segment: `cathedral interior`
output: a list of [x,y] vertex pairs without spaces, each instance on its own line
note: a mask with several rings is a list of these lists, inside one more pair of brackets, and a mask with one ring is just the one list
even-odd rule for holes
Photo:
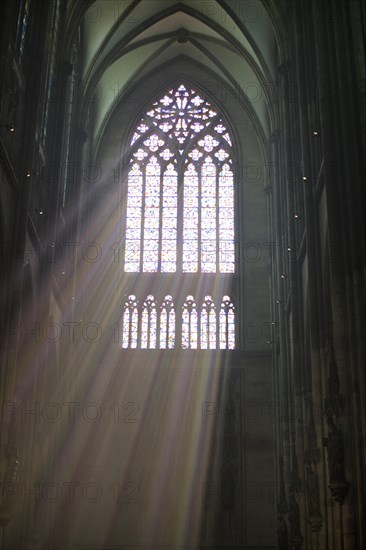
[[366,8],[361,0],[2,0],[0,8],[0,215],[1,345],[0,550],[365,550],[366,544],[365,200],[362,194],[366,152]]

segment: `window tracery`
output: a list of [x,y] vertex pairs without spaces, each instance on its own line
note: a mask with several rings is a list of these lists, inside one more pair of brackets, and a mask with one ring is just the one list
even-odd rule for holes
[[165,297],[165,298],[161,306],[160,311],[160,349],[173,349],[175,346],[175,315],[174,304],[170,295]]
[[176,349],[179,342],[182,349],[199,349],[204,350],[225,349],[235,349],[235,309],[230,296],[224,296],[216,306],[211,296],[206,296],[202,304],[198,304],[193,295],[188,295],[181,306],[176,307],[171,296],[167,294],[160,305],[153,295],[148,295],[140,305],[135,295],[129,295],[125,302],[122,318],[122,349],[145,349]]
[[[126,225],[125,272],[136,272],[235,273],[234,221],[234,192],[230,136],[217,112],[193,90],[181,85],[177,90],[173,89],[158,101],[139,124],[131,142],[133,149],[128,177],[127,218]],[[183,173],[183,191],[181,195],[183,214],[182,229],[178,227],[178,185],[179,173]],[[182,239],[179,239],[179,228],[182,232]]]
[[[149,274],[160,277],[163,285],[166,277],[200,277],[201,297],[198,305],[192,293],[183,298],[173,295],[169,287],[158,301],[152,295],[147,297],[139,313],[137,346],[143,349],[172,349],[177,346],[186,349],[233,349],[235,345],[235,317],[232,299],[225,295],[222,299],[214,293],[212,274],[225,278],[228,293],[235,270],[234,177],[232,154],[232,140],[220,114],[193,89],[183,84],[170,90],[151,107],[139,122],[130,143],[131,149],[128,171],[124,268],[126,274]],[[123,347],[129,348],[137,340],[132,338],[130,329],[124,328]],[[126,303],[123,315],[124,325],[132,322],[130,296]]]
[[141,349],[155,349],[157,346],[157,313],[155,300],[153,296],[149,295],[143,305],[142,311],[141,322]]

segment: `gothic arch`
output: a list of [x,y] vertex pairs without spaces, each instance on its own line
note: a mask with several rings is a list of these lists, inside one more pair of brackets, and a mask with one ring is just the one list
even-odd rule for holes
[[[115,220],[123,219],[126,188],[124,172],[130,148],[128,142],[133,127],[140,118],[150,103],[164,91],[178,82],[185,81],[204,96],[224,116],[228,128],[233,138],[233,147],[235,154],[236,192],[236,204],[238,267],[241,279],[237,289],[242,287],[242,280],[251,281],[247,291],[241,290],[242,295],[237,297],[238,310],[241,314],[241,324],[245,326],[259,315],[264,319],[268,319],[268,275],[265,265],[268,252],[267,235],[266,197],[264,190],[268,176],[264,167],[268,164],[267,149],[259,121],[253,124],[255,117],[247,103],[227,89],[221,80],[215,79],[212,73],[203,72],[202,67],[186,59],[180,60],[180,64],[166,65],[157,72],[153,73],[135,89],[132,97],[126,96],[114,110],[99,146],[94,162],[101,168],[102,179],[95,184],[97,195],[110,193],[112,189],[119,195],[120,207],[115,210]],[[264,336],[259,342],[250,342],[239,328],[240,347],[254,348],[265,344]],[[134,293],[132,286],[123,293],[116,272],[113,278],[117,295]],[[204,82],[209,82],[208,90],[204,89]],[[262,298],[257,300],[259,294]]]

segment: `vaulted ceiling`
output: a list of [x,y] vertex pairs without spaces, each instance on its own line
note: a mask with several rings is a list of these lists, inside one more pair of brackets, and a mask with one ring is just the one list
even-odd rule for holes
[[278,27],[275,15],[271,12],[273,3],[265,0],[221,0],[206,2],[194,0],[116,0],[97,0],[88,5],[81,22],[83,61],[82,71],[84,91],[94,89],[93,102],[94,133],[95,143],[100,138],[112,113],[127,91],[133,86],[142,83],[145,76],[167,64],[176,65],[183,59],[203,68],[218,79],[226,88],[228,92],[237,94],[260,126],[262,135],[267,137],[274,128],[274,92],[277,69],[280,62]]

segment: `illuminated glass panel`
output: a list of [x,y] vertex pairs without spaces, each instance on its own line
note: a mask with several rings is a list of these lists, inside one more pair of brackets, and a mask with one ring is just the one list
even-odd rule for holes
[[233,307],[229,309],[228,314],[228,324],[227,343],[227,348],[230,349],[235,349],[235,318],[234,309]]
[[182,349],[197,349],[198,345],[198,323],[197,308],[193,296],[188,296],[183,306],[182,317]]
[[201,271],[208,273],[216,273],[216,251],[217,243],[216,210],[216,167],[211,158],[209,156],[202,165],[201,180],[201,225],[200,229],[201,237]]
[[122,348],[126,349],[129,348],[137,348],[138,334],[138,304],[135,296],[131,294],[125,304],[123,315],[122,336]]
[[198,234],[199,224],[198,207],[199,203],[198,192],[198,175],[193,164],[189,164],[184,176],[184,211],[183,234],[183,272],[194,273],[198,271]]
[[149,295],[143,305],[142,311],[141,322],[141,349],[155,349],[157,346],[157,312],[156,307],[155,300],[153,296]]
[[216,349],[217,337],[216,339],[217,326],[216,313],[216,309],[211,297],[212,296],[206,296],[204,302],[202,306],[201,315],[201,349]]
[[160,222],[160,165],[156,157],[152,157],[146,167],[145,200],[144,223],[143,258],[143,272],[154,272],[158,271],[159,257],[159,244]]
[[140,268],[141,238],[141,225],[143,190],[143,175],[139,165],[134,163],[129,173],[128,184],[127,211],[127,222],[125,248],[125,272],[138,272]]
[[160,320],[160,349],[173,349],[175,346],[175,314],[173,301],[171,296],[166,296],[164,301],[161,307]]
[[219,175],[219,264],[221,273],[234,273],[235,269],[234,229],[234,191],[233,174],[229,164],[224,164]]
[[173,164],[169,164],[167,167],[163,177],[163,193],[162,216],[162,233],[161,256],[161,272],[176,272],[177,241],[177,201],[178,179],[178,175]]
[[199,141],[198,144],[202,149],[203,147],[205,151],[210,153],[211,152],[218,146],[220,142],[210,134],[208,134],[204,136],[204,138]]
[[130,344],[130,338],[129,331],[131,320],[131,315],[130,310],[126,308],[124,312],[123,319],[123,326],[122,343],[122,347],[126,349],[129,348]]
[[229,296],[224,296],[221,304],[219,318],[219,329],[220,349],[235,349],[235,310],[232,302]]
[[150,151],[155,152],[163,145],[164,145],[164,141],[155,134],[153,134],[147,138],[143,143]]

